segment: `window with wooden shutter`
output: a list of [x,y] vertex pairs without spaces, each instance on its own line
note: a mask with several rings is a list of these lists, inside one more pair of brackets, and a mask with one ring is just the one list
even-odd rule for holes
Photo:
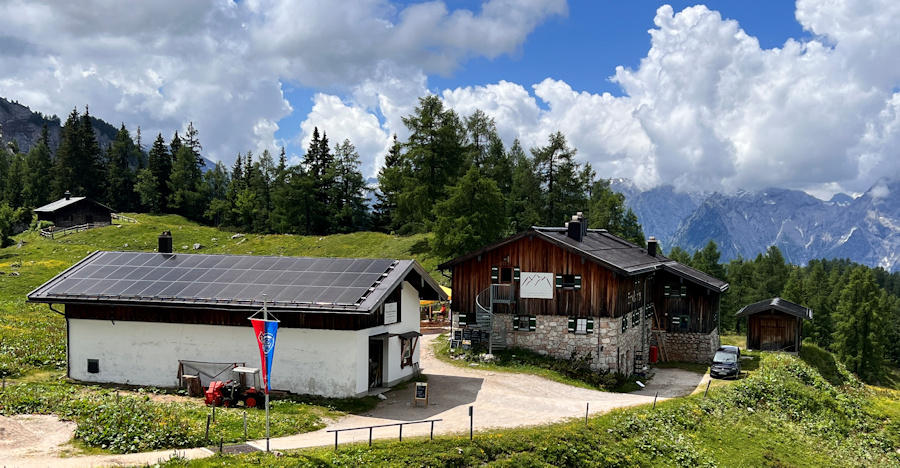
[[459,325],[465,325],[468,323],[466,314],[457,313]]
[[563,275],[559,274],[556,274],[555,276],[556,288],[562,288],[563,286]]
[[514,316],[513,319],[513,329],[518,330],[519,330],[520,326],[520,317],[518,316]]
[[628,328],[628,320],[627,315],[623,315],[622,320],[622,330],[623,332],[627,330]]
[[593,333],[594,327],[594,317],[590,317],[586,319],[586,332],[590,334]]
[[664,288],[664,295],[665,297],[669,297],[671,294],[671,286],[667,285],[665,285]]
[[574,275],[574,289],[579,291],[582,287],[582,276],[580,275]]
[[569,317],[568,320],[568,332],[571,333],[575,333],[576,331],[576,318],[574,317]]
[[686,286],[681,286],[680,291],[680,296],[682,297],[686,297],[686,295],[687,291]]
[[535,331],[536,329],[536,317],[534,316],[529,316],[528,323],[529,321],[529,330],[531,331]]
[[496,284],[499,280],[499,267],[495,266],[491,266],[491,282]]
[[513,270],[513,277],[514,281],[519,281],[520,279],[520,274],[521,272],[519,267],[514,267]]

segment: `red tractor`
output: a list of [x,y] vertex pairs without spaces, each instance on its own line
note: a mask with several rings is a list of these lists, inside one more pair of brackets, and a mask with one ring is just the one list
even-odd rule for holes
[[[206,391],[205,398],[205,403],[209,405],[229,407],[236,406],[241,402],[247,407],[263,407],[265,398],[264,393],[260,386],[259,369],[239,366],[232,370],[234,379],[226,381],[212,381]],[[246,383],[248,375],[252,375],[254,385],[248,387]]]

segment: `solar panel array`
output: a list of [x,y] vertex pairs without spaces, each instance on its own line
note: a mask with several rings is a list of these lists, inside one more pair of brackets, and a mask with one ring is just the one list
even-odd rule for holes
[[31,295],[37,298],[109,298],[127,301],[163,301],[224,304],[245,304],[262,303],[264,294],[269,304],[288,305],[328,304],[349,306],[359,304],[395,262],[387,259],[303,258],[295,257],[245,256],[190,254],[165,254],[142,252],[98,252]]

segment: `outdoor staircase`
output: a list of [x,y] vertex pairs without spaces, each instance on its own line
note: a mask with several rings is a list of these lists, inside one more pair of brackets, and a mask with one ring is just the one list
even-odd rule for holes
[[490,287],[482,291],[476,298],[476,318],[475,323],[469,323],[469,327],[487,331],[490,337],[489,346],[489,354],[495,350],[506,348],[506,326],[504,325],[499,329],[495,328],[493,321],[493,305],[498,303],[507,304],[511,304],[515,302],[515,293],[514,284],[492,284]]

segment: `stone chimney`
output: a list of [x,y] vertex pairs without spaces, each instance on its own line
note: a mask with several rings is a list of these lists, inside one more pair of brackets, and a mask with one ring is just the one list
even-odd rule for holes
[[653,236],[651,236],[647,241],[647,250],[648,254],[652,257],[656,257],[658,245],[658,243],[657,239]]
[[173,253],[173,239],[170,231],[163,231],[163,233],[158,236],[159,242],[158,253]]

